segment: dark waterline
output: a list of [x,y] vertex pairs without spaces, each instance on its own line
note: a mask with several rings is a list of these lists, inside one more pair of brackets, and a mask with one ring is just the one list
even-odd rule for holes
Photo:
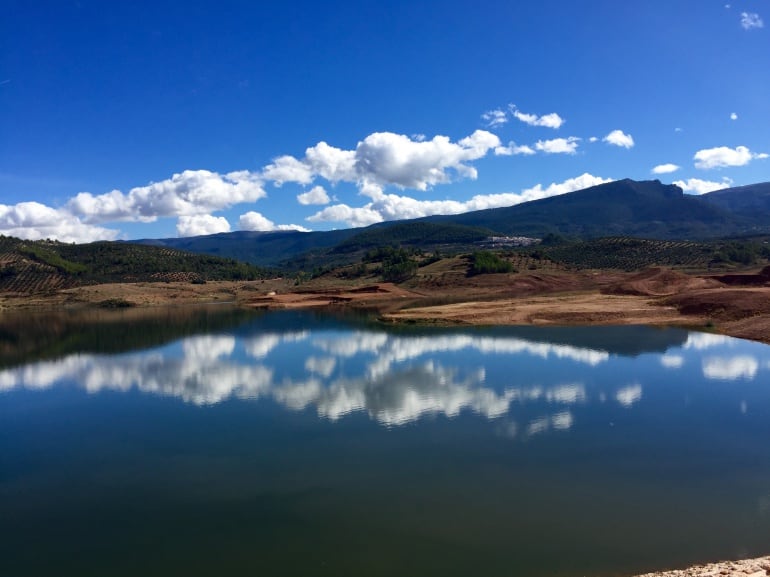
[[195,309],[156,317],[36,318],[22,331],[6,315],[0,328],[0,575],[618,575],[709,560],[770,553],[770,348],[760,344],[717,336],[642,327],[444,329],[413,328],[389,330],[366,321],[300,313],[266,314]]

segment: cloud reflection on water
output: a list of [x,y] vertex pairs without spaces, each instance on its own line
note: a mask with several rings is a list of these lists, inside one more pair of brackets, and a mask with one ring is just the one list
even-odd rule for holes
[[[589,402],[588,389],[580,379],[544,384],[533,382],[538,376],[508,381],[487,387],[487,360],[493,356],[504,359],[506,370],[513,371],[534,359],[568,361],[560,374],[569,374],[573,362],[593,368],[611,360],[607,351],[533,341],[515,337],[459,334],[401,335],[370,331],[305,331],[276,331],[240,337],[229,335],[211,335],[188,337],[167,348],[119,355],[74,354],[55,361],[43,361],[0,372],[0,391],[17,388],[44,389],[60,384],[76,384],[91,393],[102,391],[138,391],[177,398],[198,405],[212,405],[231,398],[249,399],[268,398],[291,410],[314,409],[319,416],[334,421],[354,412],[364,412],[382,425],[395,426],[413,422],[428,414],[455,417],[466,410],[492,420],[509,415],[513,405],[535,404],[568,407]],[[703,359],[704,377],[725,379],[754,378],[760,363],[752,356],[721,357],[712,355]],[[521,429],[529,437],[549,430],[570,430],[575,418],[571,410],[561,410],[541,417],[524,419],[528,424]],[[630,408],[642,399],[642,384],[634,382],[611,391],[597,391],[599,401],[608,395],[623,407]],[[726,336],[692,334],[682,349],[709,350],[729,342]],[[682,354],[669,353],[659,358],[663,368],[679,368],[685,363]],[[509,432],[519,430],[514,421],[509,419]],[[283,355],[272,357],[280,349]]]
[[746,355],[739,355],[731,357],[714,356],[703,359],[702,369],[704,377],[709,379],[728,380],[734,380],[741,379],[752,380],[756,375],[759,368],[759,363],[757,359],[752,356]]

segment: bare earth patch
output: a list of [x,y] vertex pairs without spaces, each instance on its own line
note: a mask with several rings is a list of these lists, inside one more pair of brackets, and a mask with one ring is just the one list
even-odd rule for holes
[[565,325],[588,324],[622,324],[693,325],[702,323],[703,317],[697,316],[681,315],[674,306],[664,306],[646,297],[604,295],[597,292],[565,294],[484,301],[471,301],[453,304],[405,309],[383,315],[384,320],[399,322],[426,322],[454,324],[481,324],[485,325],[504,324]]
[[346,308],[376,313],[384,322],[399,323],[498,325],[628,325],[632,324],[685,326],[770,343],[770,273],[722,276],[691,275],[655,267],[635,274],[614,271],[550,272],[464,276],[451,271],[444,276],[423,275],[403,285],[379,282],[352,282],[335,279],[319,279],[296,287],[290,279],[259,281],[210,281],[204,284],[185,282],[154,282],[105,284],[63,289],[35,294],[0,294],[0,309],[21,308],[99,306],[157,306],[181,304],[231,302],[239,305],[265,309]]

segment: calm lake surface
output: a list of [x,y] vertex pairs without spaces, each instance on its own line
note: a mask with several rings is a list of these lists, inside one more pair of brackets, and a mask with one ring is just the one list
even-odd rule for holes
[[146,313],[0,316],[0,575],[160,575],[415,575],[618,575],[709,560],[770,553],[770,346],[686,330],[637,327],[554,328],[388,328],[359,319],[300,313],[251,313],[223,308]]

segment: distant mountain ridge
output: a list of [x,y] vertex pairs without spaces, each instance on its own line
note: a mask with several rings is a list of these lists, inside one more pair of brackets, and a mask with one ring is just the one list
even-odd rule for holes
[[765,182],[752,185],[723,189],[706,194],[702,197],[708,202],[732,213],[750,219],[748,220],[759,218],[765,220],[770,213],[770,182]]
[[639,182],[625,179],[595,186],[574,192],[533,201],[508,207],[471,212],[453,216],[427,217],[434,222],[450,222],[472,226],[481,226],[506,234],[541,237],[549,233],[581,238],[592,238],[610,236],[630,236],[659,239],[703,239],[735,234],[748,227],[747,223],[716,203],[709,202],[706,198],[687,195],[677,185],[665,185],[657,180]]
[[303,233],[294,231],[264,232],[236,232],[196,237],[140,240],[136,242],[238,259],[261,266],[279,266],[293,260],[293,268],[310,266],[313,262],[336,263],[352,252],[350,248],[371,245],[374,239],[391,244],[402,244],[430,249],[443,245],[468,242],[483,232],[496,235],[542,237],[550,233],[582,239],[616,236],[626,236],[655,239],[676,239],[699,240],[742,235],[770,233],[770,182],[721,190],[699,196],[685,194],[679,186],[662,184],[659,180],[639,181],[623,179],[568,193],[506,207],[482,210],[453,215],[431,216],[418,219],[386,222],[363,228]]

